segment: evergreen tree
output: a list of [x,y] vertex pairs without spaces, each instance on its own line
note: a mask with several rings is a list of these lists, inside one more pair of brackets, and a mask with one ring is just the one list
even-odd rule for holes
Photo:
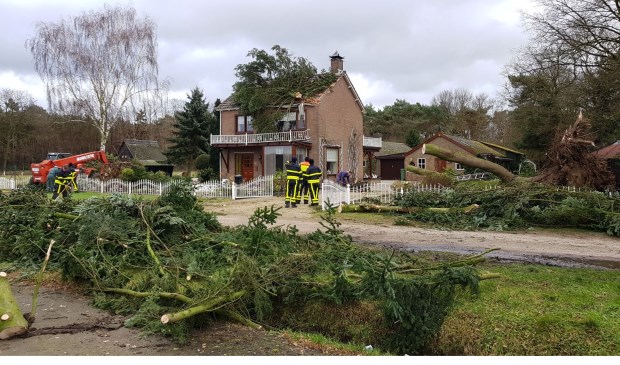
[[196,157],[204,153],[211,153],[211,148],[209,141],[209,137],[215,124],[215,118],[209,109],[209,104],[205,102],[203,92],[196,87],[188,97],[189,101],[185,104],[183,111],[175,112],[175,122],[173,126],[173,137],[169,140],[172,144],[165,154],[172,163],[185,163],[187,166],[187,173],[189,177],[194,167],[194,161]]

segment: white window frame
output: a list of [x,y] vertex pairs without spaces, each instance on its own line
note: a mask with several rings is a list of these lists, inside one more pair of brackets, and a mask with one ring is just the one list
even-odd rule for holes
[[455,163],[455,170],[460,171],[466,170],[465,169],[465,167],[459,163]]
[[[326,147],[325,162],[326,160],[326,173],[331,174],[337,174],[339,170],[339,152],[340,152],[338,147]],[[335,158],[334,160],[332,155],[330,160],[330,151],[336,151],[331,153],[333,156],[335,153]],[[330,168],[330,164],[334,164],[332,168]]]
[[[241,115],[237,115],[236,120],[236,124],[235,129],[237,134],[250,133],[254,133],[253,124],[253,120],[252,116]],[[243,121],[243,130],[239,130],[241,118]]]
[[417,167],[422,169],[426,169],[426,158],[418,158],[417,161]]

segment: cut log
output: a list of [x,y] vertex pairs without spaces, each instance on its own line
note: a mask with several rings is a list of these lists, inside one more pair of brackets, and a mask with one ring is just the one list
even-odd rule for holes
[[28,323],[21,312],[12,292],[9,280],[8,279],[6,273],[0,271],[0,340],[9,339],[9,338],[25,334],[28,330]]
[[219,297],[213,299],[201,305],[198,305],[182,311],[174,313],[168,313],[161,316],[161,323],[165,324],[178,322],[182,320],[198,314],[221,309],[225,305],[236,301],[247,293],[243,290],[231,294],[227,296]]
[[233,311],[227,310],[216,310],[215,313],[222,316],[226,317],[243,325],[250,327],[254,329],[262,329],[263,327],[238,313]]
[[397,213],[410,214],[424,212],[446,213],[453,212],[457,212],[470,213],[478,209],[480,205],[474,204],[466,207],[460,208],[427,207],[412,207],[390,206],[371,204],[348,205],[342,204],[342,212],[376,213]]
[[516,176],[503,167],[493,162],[466,154],[447,150],[432,144],[424,144],[422,148],[422,153],[432,155],[451,162],[456,162],[469,167],[478,168],[493,173],[503,182],[510,182],[514,180]]

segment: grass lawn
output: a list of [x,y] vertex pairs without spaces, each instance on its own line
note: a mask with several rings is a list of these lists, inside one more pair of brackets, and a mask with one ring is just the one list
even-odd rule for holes
[[567,355],[571,356],[592,355],[620,355],[620,270],[603,270],[560,268],[537,265],[512,264],[508,265],[486,264],[484,268],[501,274],[501,278],[481,282],[480,293],[478,297],[467,294],[460,295],[459,302],[444,324],[441,335],[432,348],[433,354],[456,355]]

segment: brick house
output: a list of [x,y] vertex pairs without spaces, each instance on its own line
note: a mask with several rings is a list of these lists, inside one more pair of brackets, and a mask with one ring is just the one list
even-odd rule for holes
[[[521,152],[514,150],[495,144],[487,142],[472,140],[438,132],[404,154],[404,166],[412,165],[432,171],[439,172],[443,172],[447,169],[452,169],[459,173],[463,173],[465,169],[461,164],[453,162],[446,161],[432,155],[422,154],[422,148],[423,144],[432,144],[447,150],[468,154],[494,162],[504,167],[510,171],[514,171],[518,170],[519,164],[525,159],[525,155]],[[406,176],[406,180],[422,180],[421,176],[408,172]]]
[[211,135],[210,140],[212,146],[218,148],[220,156],[220,170],[221,178],[232,179],[240,174],[244,181],[261,176],[268,176],[284,169],[284,164],[295,155],[300,162],[308,155],[323,172],[323,177],[333,179],[340,170],[351,170],[355,181],[363,178],[363,157],[381,149],[381,139],[363,137],[363,105],[351,81],[343,67],[344,59],[337,52],[331,56],[331,71],[338,76],[337,80],[322,92],[317,95],[301,98],[287,109],[281,121],[274,121],[278,131],[273,133],[256,133],[252,124],[252,117],[240,114],[240,110],[229,97],[215,109],[220,113],[220,135]]

